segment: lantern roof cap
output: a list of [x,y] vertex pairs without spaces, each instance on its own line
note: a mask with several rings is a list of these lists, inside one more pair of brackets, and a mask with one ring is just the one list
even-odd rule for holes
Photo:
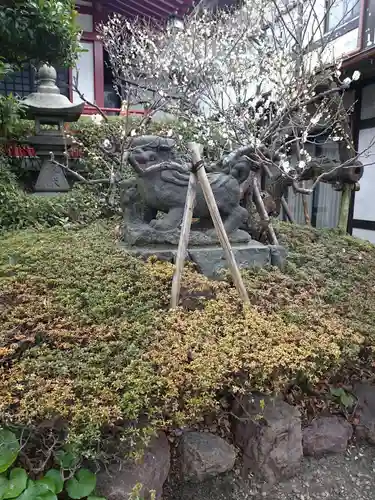
[[60,90],[56,84],[57,74],[55,68],[49,65],[45,64],[39,68],[37,75],[37,91],[27,96],[23,102],[27,109],[27,114],[29,118],[34,119],[38,117],[54,117],[62,119],[66,122],[70,122],[77,121],[83,112],[84,102],[77,104],[72,103],[66,96],[60,94]]

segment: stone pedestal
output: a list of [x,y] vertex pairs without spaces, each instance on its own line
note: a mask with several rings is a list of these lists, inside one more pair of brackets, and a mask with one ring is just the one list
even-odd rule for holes
[[65,192],[69,191],[69,185],[62,168],[52,163],[47,159],[45,159],[42,164],[42,166],[36,183],[34,189],[36,193],[40,192],[45,193],[58,193]]
[[53,152],[55,161],[62,164],[67,160],[64,157],[65,147],[71,145],[71,140],[64,137],[54,130],[48,130],[44,132],[46,133],[33,136],[28,139],[29,143],[35,146],[37,156],[41,159],[41,167],[34,189],[35,193],[63,193],[69,191],[70,187],[63,169],[51,161],[51,152]]
[[[284,248],[280,246],[268,246],[252,240],[242,244],[233,244],[232,247],[237,264],[241,269],[245,269],[253,267],[263,267],[267,265],[271,265],[282,266],[286,257],[286,252]],[[202,274],[206,275],[207,277],[217,279],[221,277],[223,270],[227,269],[227,264],[224,253],[221,247],[213,246],[191,246],[188,250],[188,254],[185,259],[195,263]],[[177,246],[172,246],[164,245],[149,247],[134,247],[121,243],[121,247],[125,251],[129,253],[146,259],[154,255],[161,260],[165,260],[171,262],[175,261],[177,253]]]

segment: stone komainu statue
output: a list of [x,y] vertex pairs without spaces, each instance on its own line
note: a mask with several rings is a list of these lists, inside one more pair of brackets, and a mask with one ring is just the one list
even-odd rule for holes
[[[154,229],[160,231],[169,231],[178,229],[182,219],[183,215],[189,179],[189,163],[178,157],[175,152],[175,140],[154,136],[141,136],[133,139],[130,150],[129,162],[135,171],[137,177],[123,183],[122,202],[125,218],[130,222],[148,224]],[[235,232],[247,221],[248,215],[247,210],[240,203],[240,183],[233,175],[219,171],[207,173],[227,234]],[[200,228],[208,228],[210,219],[210,214],[202,191],[198,183],[193,217],[200,218]],[[156,218],[159,211],[165,214],[162,218]]]

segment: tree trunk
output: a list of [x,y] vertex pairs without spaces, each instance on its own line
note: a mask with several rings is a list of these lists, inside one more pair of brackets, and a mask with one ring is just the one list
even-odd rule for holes
[[349,212],[351,195],[352,187],[346,183],[343,187],[341,199],[339,217],[338,228],[345,232],[347,232],[348,221],[349,217]]
[[306,225],[311,225],[311,219],[310,219],[308,203],[306,197],[306,195],[301,194],[302,198],[302,202],[303,206],[304,217]]

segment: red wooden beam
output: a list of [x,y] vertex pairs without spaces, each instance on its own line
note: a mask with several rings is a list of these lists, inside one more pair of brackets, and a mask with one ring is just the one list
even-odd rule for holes
[[[100,108],[105,114],[112,113],[117,113],[122,116],[126,115],[126,113],[119,108],[108,108],[102,107]],[[98,114],[98,110],[96,108],[92,107],[86,105],[84,108],[83,115],[93,115]],[[128,115],[134,115],[143,116],[147,113],[146,112],[141,110],[132,110],[134,111],[129,111]]]

